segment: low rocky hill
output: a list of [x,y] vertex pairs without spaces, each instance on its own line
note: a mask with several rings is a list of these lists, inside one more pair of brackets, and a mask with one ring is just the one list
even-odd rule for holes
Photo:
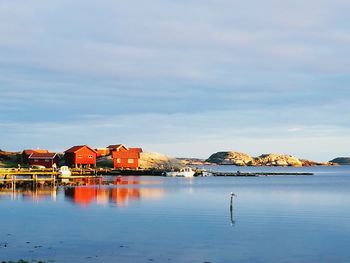
[[340,165],[350,165],[350,157],[338,157],[334,159],[329,162],[334,163]]
[[211,155],[206,161],[211,163],[220,164],[228,164],[241,166],[250,165],[255,165],[254,158],[253,158],[247,154],[238,152],[218,152],[216,153]]
[[21,154],[18,152],[12,152],[4,151],[0,150],[0,167],[3,168],[8,168],[17,167],[19,163],[20,165],[21,163]]
[[239,152],[228,151],[226,152],[218,152],[211,155],[206,161],[211,163],[223,165],[227,164],[241,166],[305,166],[328,165],[333,165],[330,163],[321,163],[313,161],[305,160],[301,160],[293,156],[284,154],[264,154],[257,157],[252,157],[247,154]]
[[302,166],[302,162],[297,158],[293,156],[289,155],[281,154],[263,154],[256,158],[255,159],[255,165],[260,166]]
[[182,167],[183,165],[180,161],[175,158],[170,157],[159,153],[151,152],[142,152],[140,158],[139,163],[139,167],[142,169],[178,169]]

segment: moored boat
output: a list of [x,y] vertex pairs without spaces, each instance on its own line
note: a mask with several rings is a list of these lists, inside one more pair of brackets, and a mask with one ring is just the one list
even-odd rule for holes
[[190,167],[186,167],[184,168],[179,171],[170,171],[165,173],[166,176],[173,177],[185,177],[189,178],[190,177],[194,177],[195,171],[193,171]]

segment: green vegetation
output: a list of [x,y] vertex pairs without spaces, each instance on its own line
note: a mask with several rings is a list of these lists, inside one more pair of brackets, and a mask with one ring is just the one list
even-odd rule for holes
[[21,163],[21,154],[17,152],[9,152],[1,151],[0,149],[0,167],[7,168],[15,168],[19,166],[17,165]]

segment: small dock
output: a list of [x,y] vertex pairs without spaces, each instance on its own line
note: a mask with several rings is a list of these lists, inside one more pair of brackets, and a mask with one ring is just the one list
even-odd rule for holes
[[51,169],[40,170],[20,169],[0,169],[0,187],[16,189],[17,186],[30,186],[35,189],[38,186],[49,186],[54,187],[64,179],[69,180],[82,179],[97,178],[101,178],[101,176],[96,175],[96,171],[92,170],[82,171],[76,171],[72,172],[72,176],[65,178],[61,178],[60,173]]
[[54,187],[55,186],[57,181],[57,177],[59,173],[55,172],[36,171],[30,172],[32,171],[15,171],[11,170],[9,171],[5,171],[1,170],[0,173],[0,185],[4,186],[8,188],[12,188],[14,191],[18,185],[31,184],[34,189],[37,185],[49,185]]

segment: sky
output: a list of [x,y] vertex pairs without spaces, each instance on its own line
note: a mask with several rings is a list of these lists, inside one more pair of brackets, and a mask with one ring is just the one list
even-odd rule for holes
[[346,0],[245,0],[177,0],[101,0],[97,1],[85,0],[0,0],[0,149],[17,151],[27,148],[43,148],[55,151],[62,151],[74,145],[87,144],[93,147],[104,147],[110,144],[124,143],[128,146],[140,146],[146,151],[160,152],[171,156],[207,158],[214,152],[232,150],[256,156],[265,153],[282,153],[319,161],[327,161],[339,156],[350,156],[350,16],[350,1]]

